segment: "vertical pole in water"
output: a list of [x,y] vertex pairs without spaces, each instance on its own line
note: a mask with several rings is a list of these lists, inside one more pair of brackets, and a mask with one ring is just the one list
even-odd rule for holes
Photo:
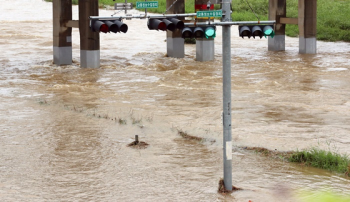
[[[145,8],[145,16],[147,16],[147,8]],[[147,2],[147,0],[144,1]],[[127,0],[126,1],[127,3]]]
[[285,29],[286,25],[280,23],[280,18],[282,17],[286,17],[286,0],[269,0],[269,15],[268,19],[271,20],[276,20],[275,31],[275,35],[272,39],[272,37],[268,37],[268,51],[284,51],[285,49]]
[[298,18],[299,34],[299,53],[304,54],[316,54],[317,52],[317,42],[316,38],[317,32],[317,0],[299,0]]
[[53,54],[53,58],[54,64],[59,65],[72,65],[72,27],[66,27],[65,25],[68,21],[72,20],[72,0],[53,0]]
[[[167,30],[167,35],[166,33],[167,41],[167,55],[168,57],[179,58],[184,58],[185,54],[185,47],[184,38],[182,38],[182,30],[180,29],[174,29],[176,30],[172,31]],[[168,10],[167,14],[172,14],[185,13],[185,2],[184,0],[166,0],[166,7]],[[177,18],[180,20],[184,20],[184,18]],[[173,4],[175,1],[177,2],[173,5]],[[169,8],[172,4],[173,6],[170,8]]]
[[[223,150],[224,172],[224,179],[225,189],[232,192],[232,145],[231,122],[231,25],[223,25],[222,28],[222,40],[223,47],[222,52],[223,56]],[[222,0],[222,10],[223,12],[222,21],[227,22],[231,22],[231,0]]]
[[135,135],[135,144],[138,144],[139,142],[138,135]]
[[100,43],[99,32],[93,32],[90,28],[90,16],[98,16],[99,14],[98,0],[79,0],[79,20],[80,42],[80,59],[81,61],[80,66],[83,68],[100,68]]

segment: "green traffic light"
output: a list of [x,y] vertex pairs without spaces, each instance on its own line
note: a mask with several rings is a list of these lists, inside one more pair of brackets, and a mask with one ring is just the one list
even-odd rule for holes
[[215,38],[216,36],[215,29],[213,27],[210,27],[206,28],[205,32],[205,36],[207,39],[210,38]]
[[270,36],[272,39],[275,35],[275,33],[272,27],[271,26],[267,26],[263,28],[265,29],[263,30],[265,38],[268,36]]

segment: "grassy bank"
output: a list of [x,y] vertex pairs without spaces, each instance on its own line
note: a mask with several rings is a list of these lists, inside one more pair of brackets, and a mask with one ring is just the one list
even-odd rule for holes
[[[346,0],[318,0],[317,17],[317,40],[334,41],[345,41],[350,42],[350,20],[350,12],[348,12],[350,7],[350,1]],[[232,10],[233,8],[232,19],[235,21],[246,21],[257,20],[245,0],[232,0]],[[260,20],[268,20],[268,0],[247,0],[255,12],[258,16]],[[298,17],[298,0],[287,0],[287,17]],[[286,35],[294,37],[298,36],[298,25],[286,25]],[[159,8],[152,9],[148,9],[149,12],[162,13],[166,10],[166,0],[159,0]],[[194,12],[194,0],[185,0],[185,9],[188,14]],[[117,2],[120,3],[124,1],[103,0],[99,0],[100,6],[107,5],[113,5]],[[127,1],[136,5],[136,2],[141,0],[131,0]],[[73,4],[77,4],[79,0],[72,0]],[[215,9],[219,9],[219,5],[215,5]],[[45,0],[49,2],[53,0]]]
[[243,149],[253,151],[267,157],[280,160],[291,162],[301,163],[302,165],[315,167],[327,170],[334,172],[345,174],[346,176],[350,177],[350,158],[345,155],[341,155],[334,152],[330,151],[323,150],[315,147],[307,150],[299,151],[293,151],[283,152],[275,150],[269,150],[265,148],[257,147],[240,147]]
[[305,165],[319,168],[340,173],[344,173],[348,176],[350,176],[350,160],[347,155],[342,155],[329,151],[322,150],[317,148],[313,148],[311,149],[302,151],[298,151],[293,154],[289,159],[290,162],[297,162],[305,164]]

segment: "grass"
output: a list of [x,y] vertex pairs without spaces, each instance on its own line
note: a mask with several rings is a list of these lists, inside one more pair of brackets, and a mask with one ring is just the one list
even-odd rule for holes
[[202,142],[206,139],[203,138],[190,135],[188,133],[181,130],[178,130],[178,134],[185,139],[199,141],[197,142]]
[[349,202],[350,200],[350,196],[348,195],[339,195],[338,193],[332,192],[323,192],[319,191],[315,192],[307,191],[305,191],[298,195],[300,199],[297,201],[304,202]]
[[256,152],[266,157],[270,157],[274,159],[277,159],[285,161],[292,162],[300,163],[306,166],[310,166],[327,170],[344,174],[350,178],[350,158],[346,155],[341,155],[334,152],[330,151],[323,150],[315,147],[307,150],[299,151],[293,151],[283,152],[275,150],[269,150],[265,148],[259,147],[240,147],[243,149]]
[[311,149],[302,151],[298,151],[293,154],[289,159],[290,162],[297,162],[305,164],[305,165],[319,168],[346,174],[348,176],[350,176],[350,160],[347,155],[342,155],[329,151],[322,150],[317,148],[313,148]]
[[122,118],[119,118],[118,121],[119,124],[122,125],[126,125],[127,124],[127,120]]
[[[350,7],[350,1],[346,0],[317,0],[317,39],[327,41],[343,41],[350,42],[350,20],[350,12],[348,12]],[[268,20],[268,0],[232,0],[232,7],[233,11],[232,16],[233,21],[256,21],[257,19],[245,1],[248,1],[254,11],[258,16],[260,20]],[[287,0],[287,17],[291,17],[296,18],[298,15],[298,0]],[[298,36],[299,30],[297,25],[286,25],[286,36],[296,37]],[[159,13],[164,13],[166,10],[166,0],[159,0],[159,8],[148,9],[148,12]],[[185,9],[186,13],[194,13],[194,0],[185,0]],[[124,1],[103,0],[99,0],[100,8],[104,5],[108,5],[112,6],[116,3],[120,3]],[[135,7],[137,0],[129,0],[128,2],[133,4]],[[73,4],[77,4],[79,0],[73,0]],[[219,5],[215,5],[215,9],[219,9]],[[52,0],[44,0],[47,1],[52,2]]]

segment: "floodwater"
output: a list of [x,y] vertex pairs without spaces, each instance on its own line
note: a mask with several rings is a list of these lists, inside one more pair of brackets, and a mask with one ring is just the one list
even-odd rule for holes
[[[125,34],[101,34],[101,69],[83,69],[79,67],[79,34],[76,28],[73,32],[73,65],[59,66],[52,64],[52,4],[39,0],[2,0],[0,10],[0,149],[0,201],[250,201],[298,201],[298,193],[307,190],[333,191],[339,194],[347,194],[350,186],[350,180],[342,175],[267,158],[239,149],[245,146],[255,146],[284,151],[308,148],[314,146],[335,151],[342,154],[350,154],[350,43],[340,43],[318,42],[318,55],[298,55],[298,39],[286,37],[286,52],[267,52],[267,39],[242,39],[238,37],[237,26],[232,26],[232,90],[233,184],[243,189],[228,195],[217,194],[218,183],[223,174],[222,155],[222,42],[220,26],[215,41],[215,60],[208,62],[195,62],[195,45],[186,45],[185,59],[166,58],[166,33],[148,30],[145,20],[135,19],[126,21],[130,30]],[[135,135],[150,145],[147,149],[137,150],[126,146],[133,141]],[[204,142],[189,141],[178,136],[178,129],[191,135],[206,138]],[[100,16],[110,16],[114,11],[101,9]],[[77,6],[73,7],[74,20],[78,15]],[[304,199],[315,197],[311,194]]]

